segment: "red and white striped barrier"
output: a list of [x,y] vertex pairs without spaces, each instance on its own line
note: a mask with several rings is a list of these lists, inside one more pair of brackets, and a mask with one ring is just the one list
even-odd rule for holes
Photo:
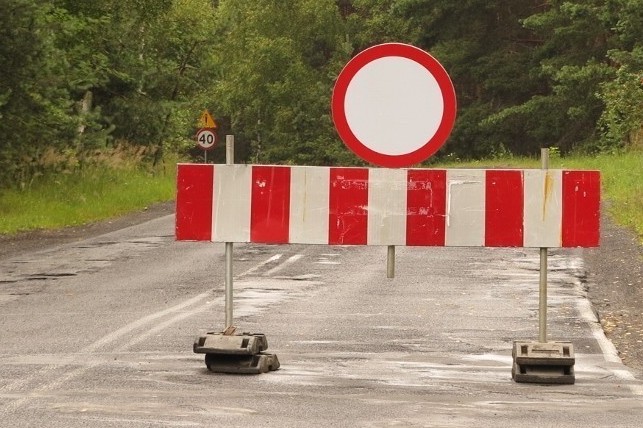
[[593,247],[599,245],[600,175],[598,171],[555,170],[385,169],[287,166],[179,164],[177,181],[176,236],[178,240],[233,242],[363,245],[529,247]]

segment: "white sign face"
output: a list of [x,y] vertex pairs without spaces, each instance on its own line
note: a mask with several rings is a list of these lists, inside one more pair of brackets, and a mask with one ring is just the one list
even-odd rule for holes
[[448,75],[438,61],[425,51],[410,45],[395,43],[387,43],[369,48],[361,52],[348,62],[338,77],[333,91],[332,102],[333,121],[342,140],[353,152],[366,161],[383,167],[402,167],[420,163],[435,153],[444,143],[448,137],[455,121],[456,111],[455,91]]
[[373,151],[387,155],[395,156],[411,153],[421,148],[436,134],[441,122],[444,109],[441,91],[437,81],[421,64],[407,58],[396,56],[389,56],[372,61],[358,71],[349,84],[345,100],[345,108],[348,125],[359,140]]

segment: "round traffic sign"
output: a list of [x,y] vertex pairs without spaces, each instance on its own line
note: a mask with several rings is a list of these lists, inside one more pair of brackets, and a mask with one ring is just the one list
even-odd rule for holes
[[350,60],[338,76],[332,95],[332,113],[334,124],[343,142],[357,155],[368,162],[385,167],[401,167],[413,165],[423,161],[435,153],[446,141],[453,127],[456,115],[456,95],[450,78],[440,63],[428,53],[414,46],[398,43],[386,43],[366,49]]
[[202,128],[198,130],[196,135],[197,145],[204,150],[209,150],[213,148],[217,140],[217,136],[214,128]]

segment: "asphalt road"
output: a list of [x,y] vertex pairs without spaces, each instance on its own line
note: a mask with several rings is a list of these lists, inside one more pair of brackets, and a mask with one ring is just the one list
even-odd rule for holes
[[269,351],[278,355],[282,369],[263,375],[224,375],[207,372],[202,355],[191,353],[194,336],[222,328],[224,323],[224,245],[173,241],[173,216],[167,216],[84,241],[31,251],[0,262],[0,427],[264,427],[508,426],[515,427],[639,426],[643,415],[643,375],[622,365],[611,343],[606,339],[586,297],[583,261],[576,251],[554,251],[550,255],[549,330],[551,339],[573,341],[576,351],[576,385],[557,386],[514,383],[511,379],[512,341],[537,339],[538,303],[538,250],[523,249],[397,248],[397,278],[386,279],[386,249],[381,247],[277,246],[235,245],[235,323],[242,331],[263,332],[268,336]]

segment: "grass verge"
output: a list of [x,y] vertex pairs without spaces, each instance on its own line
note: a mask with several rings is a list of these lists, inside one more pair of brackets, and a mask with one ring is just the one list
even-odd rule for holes
[[560,168],[587,169],[596,169],[601,171],[601,179],[606,209],[617,223],[632,229],[637,233],[640,243],[643,244],[643,152],[630,152],[625,154],[615,155],[604,155],[568,158],[560,158],[553,164]]
[[41,176],[25,189],[0,189],[0,234],[14,234],[21,231],[40,229],[54,229],[76,225],[85,224],[131,212],[141,210],[153,203],[171,200],[175,194],[175,166],[151,170],[138,167],[116,168],[94,166],[69,174],[53,174]]

